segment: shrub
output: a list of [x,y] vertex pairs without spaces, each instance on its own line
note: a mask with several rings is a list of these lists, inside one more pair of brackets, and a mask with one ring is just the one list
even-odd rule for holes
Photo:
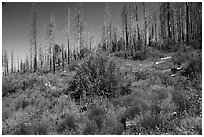
[[155,48],[159,50],[162,50],[162,46],[166,43],[163,42],[165,41],[161,39],[155,42],[151,42],[150,40],[150,46]]
[[116,52],[114,55],[117,57],[125,58],[125,52],[123,51],[118,51],[120,52]]
[[150,106],[150,111],[151,113],[156,115],[160,114],[160,113],[162,110],[162,106],[161,105],[156,103],[152,103]]
[[175,53],[172,57],[171,62],[175,65],[180,65],[178,66],[182,65],[184,69],[190,69],[187,71],[192,72],[201,72],[202,68],[201,69],[202,64],[201,66],[202,62],[202,53],[199,51],[179,51]]
[[169,83],[168,85],[173,86],[174,86],[175,89],[180,90],[184,89],[185,90],[188,85],[189,82],[188,82],[186,77],[178,75],[174,76],[176,77],[169,77],[169,81],[168,79]]
[[47,75],[45,74],[47,74],[51,71],[50,70],[43,68],[38,68],[39,73]]
[[21,108],[23,109],[27,106],[29,105],[29,101],[24,97],[21,96],[15,99],[17,100],[14,101],[15,109],[16,111]]
[[62,132],[66,129],[71,130],[76,130],[77,126],[74,116],[67,116],[60,124],[58,128],[57,129],[58,132]]
[[14,135],[33,135],[34,134],[34,130],[33,129],[30,125],[26,125],[25,123],[22,123],[18,125],[15,130]]
[[[100,134],[105,135],[121,135],[124,130],[122,123],[118,121],[118,119],[112,117],[116,117],[114,116],[111,117],[109,117],[105,119],[103,128],[102,129],[100,132]],[[117,113],[115,113],[115,114],[117,118]]]
[[149,72],[144,70],[141,70],[134,72],[135,79],[138,81],[140,80],[144,80],[148,77],[149,73]]
[[11,76],[6,76],[8,77],[3,77],[2,82],[2,97],[7,96],[7,95],[15,93],[19,88],[20,90],[20,85],[18,79],[15,79]]
[[83,131],[83,134],[86,135],[93,135],[98,133],[97,127],[96,122],[95,124],[92,120],[91,122],[88,122],[87,121],[86,126]]
[[95,122],[97,126],[98,130],[101,130],[102,128],[105,116],[105,110],[103,108],[97,107],[95,108],[93,108],[89,114],[88,116],[89,120],[95,121]]
[[38,77],[36,75],[39,75],[36,73],[34,73],[34,75],[31,75],[25,78],[21,81],[21,88],[22,90],[26,90],[28,88],[32,88],[38,85],[42,85],[42,81],[43,79],[36,78]]
[[22,110],[17,110],[19,111],[13,112],[13,113],[7,120],[3,122],[4,131],[2,132],[5,134],[13,135],[20,134],[34,134],[35,129],[35,125],[31,123],[31,120],[37,117],[39,117],[39,114],[36,112],[40,110],[38,110],[33,106],[29,106]]
[[129,81],[125,81],[121,82],[121,84],[119,86],[118,93],[120,93],[120,95],[125,96],[123,95],[128,95],[132,93],[132,90],[130,89],[131,83],[130,79]]
[[135,99],[134,96],[130,95],[125,95],[127,96],[122,96],[113,100],[112,103],[115,105],[113,106],[118,106],[125,107],[129,106],[133,103]]
[[202,75],[201,77],[202,69],[202,61],[201,52],[194,52],[189,55],[189,61],[187,61],[187,64],[182,73],[181,72],[182,77],[178,78],[178,77],[174,80],[174,84],[177,89],[181,89],[181,88],[185,90],[185,95],[188,100],[189,104],[191,104],[191,109],[194,113],[199,115],[201,111],[201,106],[202,92]]
[[136,60],[144,60],[146,58],[146,54],[145,56],[144,51],[140,50],[141,51],[136,51],[134,54],[134,55],[133,59]]
[[202,135],[202,118],[200,117],[188,117],[190,118],[185,118],[181,120],[180,125],[181,129],[185,130],[182,132],[188,132],[188,134],[194,135],[198,134],[196,135]]
[[159,116],[161,115],[157,115],[153,113],[149,112],[146,113],[140,117],[139,124],[140,122],[141,127],[142,127],[148,130],[155,129],[157,128],[155,127],[158,127],[162,124],[164,119],[161,117]]
[[132,105],[128,107],[123,116],[123,119],[124,117],[126,121],[128,119],[132,119],[134,118],[138,115],[143,114],[149,109],[148,106],[145,101],[138,98],[134,98],[136,99],[133,101],[134,102],[130,104]]
[[5,109],[3,105],[2,112],[2,120],[3,122],[7,119],[12,115],[12,111],[7,107]]
[[9,94],[13,94],[20,90],[26,90],[28,88],[32,88],[37,85],[41,85],[42,83],[40,79],[36,78],[36,75],[38,74],[33,73],[35,74],[27,75],[28,74],[24,75],[25,74],[20,75],[14,74],[9,76],[3,77],[2,84],[2,96],[5,97],[3,96],[8,96]]
[[161,41],[163,42],[160,42],[159,48],[161,49],[159,50],[162,50],[166,52],[174,52],[178,50],[179,48],[178,49],[179,45],[175,44],[175,41],[173,39],[165,38]]
[[124,58],[129,58],[129,60],[132,56],[132,54],[130,50],[126,50],[128,51],[120,51],[113,54],[117,57],[120,57],[126,59]]
[[68,70],[70,71],[74,71],[75,70],[79,67],[80,61],[74,60],[76,61],[71,62],[68,66]]
[[189,63],[185,69],[183,73],[183,75],[187,77],[188,77],[192,82],[194,78],[199,74],[201,74],[202,70],[202,53],[200,52],[192,54],[191,53],[191,57],[189,57],[190,62]]
[[187,97],[187,92],[183,90],[178,91],[180,90],[174,90],[172,93],[172,101],[174,102],[177,107],[177,111],[179,112],[183,112],[188,110],[189,108],[190,110],[190,102]]
[[93,119],[97,119],[97,118],[105,115],[105,110],[103,108],[95,107],[97,108],[93,108],[89,114],[88,117],[90,120]]
[[156,101],[160,101],[165,99],[168,98],[168,92],[169,92],[167,88],[159,85],[156,85],[152,86],[150,90],[151,90],[152,98],[152,100]]
[[163,52],[156,49],[157,48],[147,47],[147,58],[153,60],[157,60],[163,57],[164,57],[164,53]]
[[[120,117],[122,116],[122,112],[125,112],[120,110],[123,110],[121,109],[116,109],[112,104],[108,103],[108,104],[106,103],[97,101],[96,103],[96,107],[95,104],[92,109],[90,111],[87,116],[86,126],[83,132],[83,134],[95,134],[110,135],[115,134],[117,135],[122,134],[123,128],[122,123],[120,123]],[[109,102],[108,100],[107,102]]]
[[104,101],[104,99],[101,103],[103,104],[96,103],[97,105],[98,106],[94,107],[88,115],[89,118],[92,123],[96,125],[97,133],[94,134],[107,135],[118,135],[122,134],[124,128],[123,127],[122,123],[120,121],[121,117],[124,112],[124,109],[120,107],[121,108],[118,108],[114,107],[108,100],[105,104]]
[[16,128],[13,134],[16,135],[47,135],[47,130],[49,125],[47,123],[39,122],[30,122],[28,123],[22,123],[16,126]]
[[193,113],[197,115],[201,115],[202,113],[202,90],[195,90],[191,89],[191,91],[190,89],[187,95],[191,105],[191,109]]
[[197,39],[198,40],[194,39],[195,40],[189,40],[188,46],[189,45],[194,48],[197,49],[202,49],[202,42]]
[[16,126],[14,131],[13,132],[14,135],[46,135],[47,133],[47,129],[49,125],[47,123],[37,122],[38,123],[34,122],[30,122],[24,123],[25,122],[21,123]]
[[91,55],[91,53],[90,49],[89,49],[85,47],[86,48],[81,49],[79,53],[81,54],[78,54],[79,58],[81,59],[88,56],[90,53]]
[[189,57],[186,52],[176,52],[172,57],[172,59],[171,60],[174,65],[179,65],[184,64],[188,59],[189,61]]
[[47,133],[48,135],[47,130],[49,126],[49,124],[45,122],[39,122],[35,124],[35,129],[34,134],[37,135],[47,135]]
[[150,94],[151,104],[149,105],[150,111],[154,114],[160,114],[161,112],[168,113],[173,113],[175,109],[175,107],[171,100],[172,99],[171,92],[175,89],[172,87],[166,87],[159,85],[155,85],[157,86],[152,86],[150,89]]
[[69,90],[72,91],[71,96],[77,100],[81,99],[85,96],[92,96],[96,95],[111,98],[116,96],[120,81],[120,77],[118,68],[116,66],[113,61],[109,61],[107,56],[102,54],[96,54],[98,55],[93,55],[87,58],[79,67],[73,81],[71,82]]

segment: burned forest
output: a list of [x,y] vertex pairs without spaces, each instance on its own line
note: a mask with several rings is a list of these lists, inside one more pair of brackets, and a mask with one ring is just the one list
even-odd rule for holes
[[2,2],[2,107],[2,135],[9,135],[202,135],[202,2],[77,2],[40,2],[36,3],[24,2]]

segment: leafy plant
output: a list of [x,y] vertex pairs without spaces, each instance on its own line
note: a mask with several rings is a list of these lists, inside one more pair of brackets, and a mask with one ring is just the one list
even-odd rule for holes
[[138,98],[135,98],[134,102],[132,103],[130,107],[128,107],[123,116],[126,120],[128,119],[132,119],[136,117],[138,115],[143,114],[149,109],[148,106],[145,101],[142,100]]
[[19,82],[11,77],[7,76],[8,77],[4,77],[2,80],[2,97],[6,96],[10,94],[12,94],[16,92],[21,88]]
[[44,121],[42,122],[38,122],[35,124],[35,128],[34,133],[36,135],[47,135],[48,134],[47,129],[48,131],[49,124]]
[[62,121],[57,129],[58,132],[61,132],[65,130],[65,129],[72,130],[76,130],[77,126],[76,121],[74,117],[75,116],[66,116],[66,118]]
[[142,117],[141,115],[139,122],[141,126],[142,127],[149,130],[152,129],[156,129],[156,127],[161,126],[159,125],[163,123],[163,118],[159,116],[161,115],[157,115],[153,113],[149,112],[145,113]]
[[105,110],[101,108],[97,107],[95,108],[93,108],[88,116],[89,120],[95,121],[96,124],[98,129],[101,130],[102,128],[105,116]]
[[202,135],[202,118],[198,117],[188,117],[186,118],[181,120],[180,124],[180,128],[185,131],[182,132],[187,132],[188,134],[195,135]]
[[89,57],[78,67],[77,72],[75,76],[73,81],[71,83],[69,90],[72,91],[71,96],[77,100],[81,99],[85,97],[99,95],[97,96],[102,96],[110,98],[114,97],[118,94],[117,91],[119,87],[120,79],[119,71],[114,62],[109,60],[108,61],[108,57],[102,54],[96,54],[98,55],[93,55]]
[[7,107],[6,108],[2,108],[2,120],[3,122],[7,119],[12,115],[12,111]]
[[15,128],[17,128],[14,134],[15,135],[32,135],[34,133],[32,127],[31,126],[24,124],[26,123],[22,123],[20,124]]
[[92,120],[92,122],[88,122],[86,123],[86,127],[84,128],[83,133],[85,135],[93,135],[98,133],[97,127],[96,122],[95,124]]
[[174,103],[175,103],[177,107],[177,111],[180,112],[182,112],[186,110],[186,112],[189,108],[190,110],[190,101],[188,99],[186,93],[187,95],[187,92],[183,90],[177,91],[179,90],[174,90],[172,93],[172,99]]
[[160,101],[165,99],[168,98],[168,92],[169,92],[167,88],[163,86],[159,85],[156,85],[152,86],[150,90],[152,91],[150,91],[152,95],[152,100],[156,101]]

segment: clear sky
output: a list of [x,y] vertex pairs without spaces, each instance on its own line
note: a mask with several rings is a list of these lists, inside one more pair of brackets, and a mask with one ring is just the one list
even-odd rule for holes
[[[29,33],[31,26],[31,14],[32,2],[25,3],[19,2],[16,3],[12,2],[8,2],[3,4],[2,9],[2,53],[5,48],[7,50],[9,59],[12,51],[14,52],[14,61],[17,56],[24,59],[26,55],[29,55],[29,39],[30,41]],[[76,6],[77,3],[73,3],[69,2],[65,3],[61,2],[56,2],[44,3],[38,2],[39,8],[38,28],[37,43],[37,47],[41,46],[43,49],[46,45],[45,34],[45,27],[49,22],[51,13],[53,13],[55,17],[57,31],[57,35],[56,42],[61,45],[62,41],[62,37],[61,32],[66,27],[67,19],[67,13],[68,5],[71,9],[71,17],[73,17]],[[85,23],[86,30],[94,35],[96,41],[100,40],[101,32],[104,21],[104,12],[106,4],[105,2],[83,2],[83,19]],[[111,10],[111,17],[112,23],[116,26],[121,27],[121,9],[124,3],[115,2],[109,3]],[[152,12],[152,10],[158,11],[159,3],[145,3],[147,12]],[[143,15],[142,4],[138,3],[139,16],[143,21]],[[66,47],[66,40],[64,36],[63,42]]]

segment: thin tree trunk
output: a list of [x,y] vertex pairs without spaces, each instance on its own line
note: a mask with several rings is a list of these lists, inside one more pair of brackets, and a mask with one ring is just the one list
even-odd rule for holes
[[172,39],[171,38],[170,25],[170,10],[169,12],[170,5],[169,7],[170,3],[168,1],[167,4],[167,26],[168,34],[168,38]]
[[49,51],[50,57],[49,61],[50,63],[49,62],[50,68],[50,72],[52,69],[52,59],[51,55],[52,57],[51,51],[51,47],[49,47]]
[[125,20],[125,28],[126,42],[126,50],[125,48],[126,52],[128,48],[128,30],[127,17],[127,13],[126,11]]
[[[35,53],[34,58],[34,72],[36,72],[37,68],[37,53],[36,42],[36,38],[35,38],[34,51],[35,52],[34,55]],[[36,36],[35,35],[35,37],[36,37]]]
[[13,72],[13,50],[11,53],[11,75]]
[[64,70],[64,45],[62,43],[62,70]]
[[67,30],[68,28],[67,33],[67,41],[68,45],[67,52],[68,53],[67,56],[68,66],[70,62],[70,51],[69,38],[70,22],[70,8],[68,8],[68,17],[67,24],[68,22],[67,26]]
[[55,75],[55,63],[56,57],[55,50],[55,46],[53,46],[53,72]]
[[188,20],[189,22],[188,15],[189,17],[188,12],[188,2],[186,2],[186,44],[188,45],[189,34],[189,30],[188,27],[189,25]]
[[145,5],[143,1],[143,5],[144,19],[144,25],[145,23],[144,32],[144,56],[146,56],[146,29],[147,25],[146,22],[146,18]]

